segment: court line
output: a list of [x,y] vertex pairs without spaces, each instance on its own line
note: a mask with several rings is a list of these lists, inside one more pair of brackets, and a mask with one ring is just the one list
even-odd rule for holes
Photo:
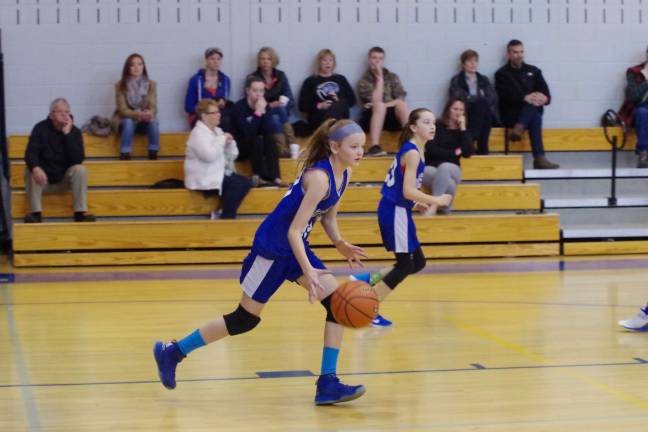
[[[425,369],[400,370],[392,371],[365,371],[338,373],[338,376],[361,376],[388,375],[462,372],[475,372],[486,373],[491,371],[535,369],[566,369],[598,367],[629,366],[648,366],[648,361],[634,357],[633,361],[602,363],[560,364],[546,364],[511,366],[485,366],[480,363],[471,363],[469,367],[457,368]],[[252,380],[303,378],[307,371],[302,370],[298,371],[278,371],[269,376],[267,371],[260,376],[202,378],[188,379],[176,379],[177,383],[206,382],[218,382]],[[44,387],[65,387],[88,386],[121,385],[152,384],[159,384],[159,380],[112,381],[58,383],[0,384],[0,388],[15,388],[27,386],[35,388]],[[314,372],[311,376],[318,376]],[[298,375],[292,372],[299,372]]]
[[[476,263],[447,263],[431,262],[418,274],[502,273],[507,272],[514,273],[585,270],[625,269],[630,268],[648,268],[648,259],[635,258],[627,260],[611,260],[547,261],[543,260],[533,261],[516,261]],[[133,281],[156,280],[189,280],[212,279],[238,279],[240,272],[239,268],[226,269],[159,270],[108,271],[102,272],[71,272],[49,273],[8,273],[6,277],[13,277],[15,283],[63,282],[84,281]],[[335,276],[344,276],[361,271],[377,271],[385,265],[368,265],[363,269],[350,270],[346,264],[335,263],[328,267]]]
[[30,432],[37,432],[41,430],[38,409],[34,398],[27,368],[25,361],[16,325],[15,318],[10,296],[9,289],[6,284],[0,284],[0,288],[2,292],[2,297],[6,312],[6,318],[10,342],[14,355],[15,363],[18,374],[23,402],[24,403],[28,426]]
[[[479,326],[462,321],[452,317],[445,317],[446,320],[461,329],[480,337],[526,358],[544,365],[551,363],[551,359],[528,349],[521,345],[501,337]],[[608,395],[624,401],[643,410],[648,410],[648,400],[641,399],[632,394],[614,387],[594,378],[579,373],[576,371],[566,374],[571,378],[596,389]],[[646,364],[644,359],[635,358],[636,364],[641,365]]]
[[[542,302],[505,301],[479,300],[446,300],[432,299],[428,300],[420,299],[390,299],[388,303],[411,303],[442,304],[446,303],[451,304],[470,304],[481,305],[485,304],[496,305],[558,306],[573,307],[614,308],[638,308],[637,304],[602,304],[580,303]],[[171,303],[175,304],[180,303],[235,303],[240,301],[240,295],[229,299],[214,299],[204,298],[200,299],[138,300],[104,300],[82,301],[40,302],[13,302],[8,305],[15,306],[67,305],[116,304],[158,304]],[[305,303],[306,300],[296,299],[275,299],[273,303]],[[7,303],[0,302],[0,305],[7,305]]]

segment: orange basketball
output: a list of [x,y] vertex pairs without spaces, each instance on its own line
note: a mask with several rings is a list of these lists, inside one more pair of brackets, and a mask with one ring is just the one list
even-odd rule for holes
[[331,300],[331,307],[334,318],[340,324],[346,327],[358,328],[368,326],[378,313],[379,302],[376,294],[374,290],[370,285],[363,281],[349,281],[340,285],[333,294]]

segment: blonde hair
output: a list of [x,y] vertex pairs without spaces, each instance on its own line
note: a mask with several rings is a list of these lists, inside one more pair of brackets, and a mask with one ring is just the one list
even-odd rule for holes
[[333,51],[327,48],[323,49],[322,49],[318,52],[314,69],[315,71],[315,75],[319,75],[320,64],[321,60],[325,57],[328,56],[332,57],[334,65],[333,64],[333,69],[334,71],[337,65],[336,62],[336,56]]
[[303,150],[300,154],[298,165],[298,172],[301,172],[314,164],[318,161],[327,158],[331,155],[331,151],[329,135],[345,125],[354,123],[352,120],[346,119],[337,120],[333,119],[328,119],[314,132]]
[[196,114],[200,117],[207,112],[210,107],[214,107],[220,110],[216,101],[212,99],[201,99],[197,105],[196,110]]
[[270,47],[265,46],[259,49],[257,56],[257,66],[259,61],[262,54],[265,53],[269,55],[271,59],[271,63],[273,68],[275,68],[280,62],[279,56],[278,55],[276,51],[271,47]]

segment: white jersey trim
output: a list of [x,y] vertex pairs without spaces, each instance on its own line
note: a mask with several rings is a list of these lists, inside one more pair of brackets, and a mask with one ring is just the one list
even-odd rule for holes
[[395,249],[395,253],[404,253],[409,252],[408,220],[408,213],[406,208],[398,206],[395,206],[394,221]]
[[274,261],[257,255],[252,265],[246,275],[242,283],[243,290],[249,297],[253,297],[267,275]]

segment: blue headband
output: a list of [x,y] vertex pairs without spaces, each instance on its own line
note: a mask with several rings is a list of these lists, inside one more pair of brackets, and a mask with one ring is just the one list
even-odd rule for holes
[[355,122],[351,122],[337,129],[333,132],[328,135],[329,139],[334,141],[339,142],[348,136],[353,134],[360,133],[364,133],[361,127]]

